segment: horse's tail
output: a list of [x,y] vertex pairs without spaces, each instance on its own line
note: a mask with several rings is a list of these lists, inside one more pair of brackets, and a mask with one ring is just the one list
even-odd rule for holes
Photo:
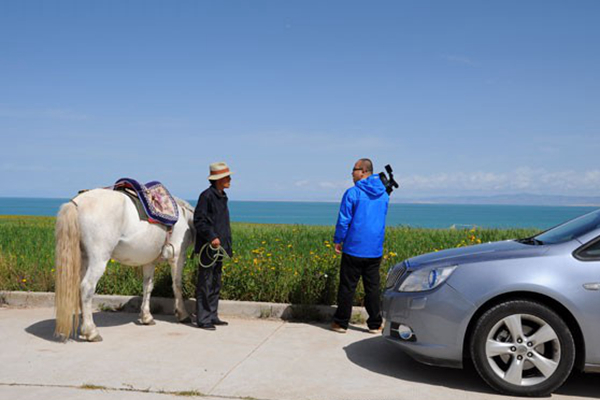
[[77,205],[72,202],[62,205],[58,214],[55,231],[56,245],[56,278],[55,297],[56,319],[55,335],[65,341],[78,330],[81,306],[80,297],[81,263],[80,230]]

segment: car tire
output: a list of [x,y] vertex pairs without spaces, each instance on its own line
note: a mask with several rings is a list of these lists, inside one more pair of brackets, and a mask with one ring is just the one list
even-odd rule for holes
[[573,369],[576,349],[573,337],[568,327],[559,315],[543,304],[528,300],[512,300],[497,305],[486,311],[477,321],[471,337],[470,352],[474,366],[484,381],[494,389],[505,394],[520,396],[546,396],[562,385]]

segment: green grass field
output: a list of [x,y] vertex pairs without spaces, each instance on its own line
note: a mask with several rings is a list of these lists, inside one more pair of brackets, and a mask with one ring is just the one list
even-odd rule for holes
[[[224,263],[222,299],[312,304],[335,304],[340,256],[334,254],[332,240],[334,227],[294,225],[273,225],[233,223],[234,256]],[[54,291],[54,217],[43,217],[0,216],[0,290]],[[507,230],[487,229],[465,230],[394,227],[387,229],[383,261],[381,268],[382,282],[389,267],[407,258],[432,251],[493,241],[529,236],[537,231],[530,229],[511,229]],[[142,295],[142,275],[141,268],[123,266],[116,262],[111,261],[97,288],[97,293],[108,294]],[[164,263],[156,268],[154,296],[172,297],[170,270]],[[184,270],[184,296],[194,297],[196,267],[189,261]],[[363,290],[359,285],[356,305],[362,304]]]

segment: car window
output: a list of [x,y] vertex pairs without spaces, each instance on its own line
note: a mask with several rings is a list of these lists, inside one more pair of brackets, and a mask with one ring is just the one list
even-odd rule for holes
[[595,239],[595,243],[592,244],[592,245],[585,247],[576,254],[580,258],[588,260],[600,260],[600,240]]
[[545,244],[554,244],[567,242],[590,232],[596,229],[600,228],[600,210],[597,210],[567,222],[534,237]]

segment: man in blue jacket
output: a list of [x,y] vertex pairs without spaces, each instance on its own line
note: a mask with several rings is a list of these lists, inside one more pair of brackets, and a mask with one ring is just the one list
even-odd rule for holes
[[373,174],[373,166],[371,160],[364,158],[356,162],[352,171],[352,175],[355,186],[347,190],[343,196],[338,217],[334,239],[336,253],[342,253],[337,309],[330,329],[340,333],[346,333],[352,312],[353,298],[359,280],[362,275],[365,292],[365,307],[369,315],[367,322],[370,333],[381,333],[382,319],[380,308],[380,265],[383,252],[383,246],[385,231],[385,222],[388,206],[389,196],[378,174]]

